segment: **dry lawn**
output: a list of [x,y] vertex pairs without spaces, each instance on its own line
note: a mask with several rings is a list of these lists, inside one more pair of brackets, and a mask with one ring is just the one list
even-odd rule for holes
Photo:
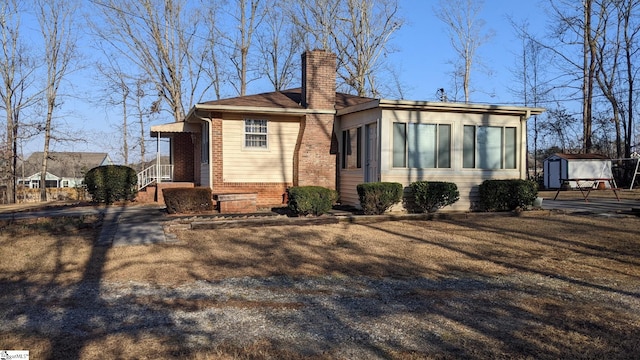
[[[405,359],[436,358],[637,358],[640,348],[640,217],[551,215],[534,211],[521,216],[478,214],[448,220],[383,222],[372,224],[240,228],[204,231],[176,230],[179,244],[106,248],[92,246],[100,228],[98,218],[39,220],[0,224],[0,323],[29,322],[29,314],[17,314],[9,309],[22,301],[32,302],[63,319],[70,310],[87,306],[80,301],[52,303],[41,297],[49,291],[73,288],[81,283],[100,289],[101,284],[141,283],[161,288],[174,288],[204,280],[210,282],[234,278],[284,278],[296,282],[306,279],[352,279],[361,285],[363,280],[404,282],[406,290],[390,299],[379,300],[402,309],[390,315],[385,307],[371,310],[370,321],[385,326],[394,322],[401,328],[404,321],[421,336],[413,347],[391,342],[370,343],[371,352],[379,357]],[[169,334],[152,327],[147,331],[128,332],[126,322],[116,331],[99,329],[94,318],[83,319],[86,335],[22,331],[0,330],[0,349],[30,349],[33,359],[66,357],[87,359],[104,358],[344,358],[340,350],[346,343],[327,344],[321,352],[303,352],[296,347],[263,338],[242,344],[217,340],[194,348],[179,333]],[[209,307],[301,312],[310,304],[304,302],[283,304],[276,301],[238,298],[224,299],[160,299],[142,295],[127,301],[159,311],[193,311]],[[345,326],[337,310],[326,326]],[[381,298],[389,294],[380,289],[368,289]],[[317,291],[325,296],[333,290],[324,288]]]

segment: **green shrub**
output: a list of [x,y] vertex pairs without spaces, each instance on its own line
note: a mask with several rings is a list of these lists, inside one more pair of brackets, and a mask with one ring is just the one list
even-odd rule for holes
[[409,186],[414,197],[416,207],[422,212],[434,212],[443,207],[453,204],[459,200],[459,192],[455,183],[435,181],[417,181],[410,184]]
[[516,179],[512,180],[486,180],[479,186],[480,208],[486,211],[510,211],[532,205],[537,196],[538,187],[536,182],[529,180],[523,180]]
[[403,187],[401,183],[383,182],[372,182],[357,185],[357,191],[359,196],[360,204],[365,214],[372,215],[377,215],[382,214],[386,211],[393,205],[401,201],[403,193]]
[[131,201],[135,199],[137,192],[137,175],[135,170],[129,167],[120,165],[106,165],[94,168],[90,170],[85,174],[84,183],[86,184],[87,190],[92,196],[94,202],[111,204],[116,201]]
[[166,188],[162,190],[163,196],[166,206],[167,211],[169,214],[180,213],[195,213],[209,211],[214,209],[212,198],[212,192],[210,188],[204,187],[197,187],[195,188]]
[[290,210],[294,212],[297,215],[316,215],[316,216],[328,213],[338,199],[338,193],[334,190],[329,189],[321,186],[295,186],[288,189],[287,190],[288,199],[287,204]]
[[333,204],[338,200],[337,191],[318,186],[297,186],[288,189],[288,206],[296,215],[307,215],[312,214],[317,216],[329,212],[332,208]]

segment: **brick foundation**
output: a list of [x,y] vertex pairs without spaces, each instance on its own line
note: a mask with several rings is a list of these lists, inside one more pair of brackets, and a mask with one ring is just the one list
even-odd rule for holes
[[216,201],[218,210],[221,214],[238,213],[253,213],[257,211],[257,194],[243,193],[239,194],[218,194],[213,196]]
[[293,185],[290,183],[227,183],[221,182],[216,184],[212,190],[214,194],[229,194],[248,193],[257,194],[256,204],[257,208],[275,207],[286,205],[286,192],[287,188]]

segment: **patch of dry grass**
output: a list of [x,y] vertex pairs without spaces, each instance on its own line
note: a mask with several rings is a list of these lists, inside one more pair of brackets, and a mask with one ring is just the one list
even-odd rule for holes
[[[24,286],[32,288],[69,285],[82,281],[153,283],[162,286],[178,286],[196,281],[243,277],[283,276],[301,278],[325,276],[410,279],[423,278],[435,281],[488,281],[505,286],[489,291],[470,291],[448,286],[441,289],[415,289],[404,296],[424,304],[414,311],[423,312],[425,332],[436,334],[423,350],[395,348],[383,349],[384,356],[401,359],[470,357],[475,358],[632,358],[640,352],[638,302],[640,295],[640,217],[594,217],[561,215],[547,216],[541,214],[516,217],[491,214],[478,214],[452,220],[384,222],[373,224],[238,228],[206,231],[176,230],[180,243],[171,245],[137,246],[96,249],[93,245],[98,218],[50,221],[45,219],[3,224],[0,228],[0,285],[4,294],[2,306],[10,306],[8,294]],[[242,345],[227,343],[188,349],[177,340],[158,333],[97,333],[81,339],[55,339],[45,335],[0,332],[0,349],[31,349],[33,358],[54,358],[72,352],[85,359],[104,358],[193,358],[198,359],[307,358],[301,354],[268,340]],[[277,309],[299,309],[302,304],[236,299],[225,301],[209,299],[166,300],[142,296],[132,300],[145,307],[189,311],[213,307],[231,307],[261,309],[267,312]],[[619,306],[621,297],[635,299],[635,305]],[[320,358],[335,358],[337,353],[329,351]],[[61,343],[70,348],[53,348]]]

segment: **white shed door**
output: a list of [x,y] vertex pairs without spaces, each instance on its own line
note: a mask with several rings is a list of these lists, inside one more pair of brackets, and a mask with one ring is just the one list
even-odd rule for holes
[[562,184],[560,180],[562,176],[561,171],[561,167],[562,159],[553,159],[547,161],[548,170],[548,174],[544,175],[547,177],[547,187],[553,189],[560,188]]

